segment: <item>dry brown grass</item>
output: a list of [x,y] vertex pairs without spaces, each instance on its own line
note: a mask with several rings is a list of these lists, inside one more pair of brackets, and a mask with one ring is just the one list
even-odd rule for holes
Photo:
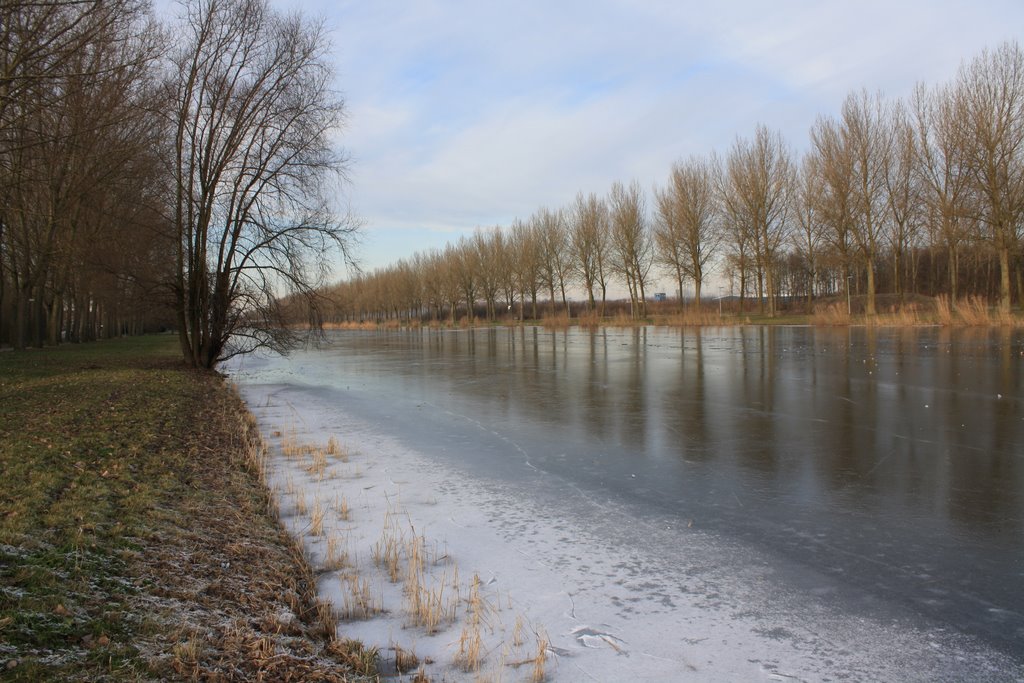
[[348,463],[350,458],[350,450],[344,446],[333,436],[331,436],[328,441],[326,449],[326,454],[337,459],[344,463]]
[[300,490],[297,490],[294,499],[294,507],[296,514],[303,516],[307,515],[309,511],[308,503],[304,491]]
[[318,499],[315,504],[310,517],[310,534],[314,536],[323,536],[323,528],[326,511]]
[[390,649],[394,652],[394,662],[396,671],[401,675],[412,672],[421,666],[421,660],[412,649],[406,649],[394,643]]
[[346,574],[339,577],[342,587],[343,603],[341,611],[341,617],[346,620],[366,620],[383,612],[383,601],[373,595],[369,579],[362,578],[355,574]]
[[336,497],[334,507],[335,512],[342,521],[350,521],[351,517],[351,510],[346,498],[342,495],[336,493]]
[[517,615],[513,630],[512,639],[513,646],[517,648],[521,647],[525,643],[524,634],[524,622],[521,615]]
[[976,296],[970,296],[959,299],[954,306],[948,296],[940,296],[935,298],[935,306],[934,310],[935,322],[940,325],[954,327],[990,327],[994,326],[1013,327],[1019,327],[1024,326],[1024,318],[1011,314],[1005,314],[996,307],[992,307],[984,298]]
[[379,680],[377,665],[379,654],[378,648],[367,648],[359,641],[347,639],[333,639],[327,649],[349,667],[354,674],[375,681]]
[[546,668],[549,640],[546,633],[542,632],[537,635],[537,649],[531,673],[531,679],[532,683],[542,683],[546,678]]
[[971,296],[960,300],[956,307],[956,312],[960,320],[960,324],[967,326],[992,326],[993,320],[988,303],[980,297],[975,296]]
[[916,303],[909,303],[901,305],[894,306],[887,311],[880,313],[873,317],[865,316],[865,324],[877,327],[910,327],[933,324],[934,316],[923,310],[921,306]]
[[327,467],[327,454],[323,449],[313,448],[309,454],[310,458],[310,463],[304,468],[307,472],[316,476],[319,480],[323,480]]
[[323,323],[324,330],[355,330],[370,331],[378,329],[378,323],[375,321],[348,321],[344,322],[329,322]]
[[456,665],[466,671],[478,672],[484,657],[483,641],[479,625],[472,622],[463,627],[458,644],[458,650],[454,659]]
[[813,314],[811,317],[811,324],[819,326],[839,326],[851,324],[852,319],[849,312],[848,306],[844,303],[834,303],[830,304],[816,306]]
[[325,559],[323,563],[322,570],[327,571],[334,571],[342,569],[350,564],[348,553],[344,544],[344,540],[336,536],[332,535],[327,538]]
[[541,322],[542,326],[547,329],[568,329],[572,324],[572,320],[568,313],[562,311],[560,312],[543,314]]
[[442,623],[453,623],[456,619],[459,602],[459,591],[445,571],[439,579],[435,579],[429,587],[425,583],[425,578],[422,573],[412,573],[406,580],[405,589],[406,610],[410,617],[411,625],[423,628],[428,635],[436,633]]
[[599,327],[602,322],[602,318],[598,315],[596,310],[592,311],[585,311],[579,314],[576,320],[578,326],[593,329]]
[[717,310],[712,311],[705,308],[687,307],[682,311],[667,315],[664,319],[664,324],[671,326],[713,326],[720,325],[724,322]]
[[615,327],[630,327],[638,325],[639,321],[631,316],[626,311],[619,311],[612,317],[606,320],[606,324]]
[[401,531],[391,510],[385,514],[385,525],[381,536],[375,543],[371,551],[371,556],[375,565],[386,571],[392,583],[397,583],[401,575],[401,561],[403,541]]

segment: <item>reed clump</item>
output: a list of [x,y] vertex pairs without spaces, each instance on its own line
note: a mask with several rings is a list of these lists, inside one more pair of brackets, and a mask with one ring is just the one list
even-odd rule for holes
[[325,571],[337,571],[349,565],[350,561],[348,553],[343,540],[337,536],[332,535],[327,538],[326,547],[326,552],[322,568]]
[[595,310],[581,312],[577,318],[577,325],[584,328],[595,329],[601,325],[602,319]]
[[922,309],[920,305],[914,302],[893,306],[887,311],[874,316],[865,318],[865,324],[877,327],[911,327],[932,324],[932,316]]
[[665,317],[665,324],[672,326],[713,326],[722,324],[722,319],[717,310],[713,311],[700,307],[700,308],[693,306]]
[[401,675],[412,672],[422,665],[420,659],[413,650],[406,649],[394,643],[391,648],[394,653],[394,658],[395,668],[399,675]]
[[568,329],[572,324],[572,320],[568,313],[564,312],[554,313],[547,313],[542,316],[541,325],[547,329]]
[[323,534],[324,521],[326,510],[322,505],[319,499],[317,499],[310,516],[310,534],[313,536],[322,536]]
[[342,585],[342,595],[343,603],[341,613],[342,618],[346,620],[365,620],[383,612],[382,600],[377,600],[372,593],[369,579],[364,579],[355,574],[348,573],[339,577]]
[[817,306],[811,318],[812,324],[819,326],[836,326],[849,325],[852,319],[847,304],[843,303],[831,303]]
[[541,683],[546,680],[546,672],[547,656],[549,645],[549,640],[546,633],[542,632],[537,635],[537,651],[535,656],[531,673],[531,679],[532,683]]

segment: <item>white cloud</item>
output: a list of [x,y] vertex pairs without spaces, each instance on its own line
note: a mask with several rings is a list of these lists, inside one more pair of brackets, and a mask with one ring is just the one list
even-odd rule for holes
[[797,150],[805,147],[808,129],[817,115],[835,113],[848,91],[863,87],[905,97],[918,80],[934,83],[952,79],[960,62],[1013,36],[1013,27],[1024,26],[1024,5],[1018,2],[831,2],[717,3],[630,1],[482,3],[466,1],[342,3],[308,0],[303,7],[326,16],[335,29],[340,83],[350,107],[350,123],[343,140],[354,159],[352,200],[369,225],[368,242],[378,239],[394,248],[444,243],[449,236],[527,216],[540,206],[567,203],[578,190],[603,192],[615,180],[638,179],[647,188],[667,175],[670,162],[684,155],[726,151],[736,135],[749,135],[759,121],[782,131]]

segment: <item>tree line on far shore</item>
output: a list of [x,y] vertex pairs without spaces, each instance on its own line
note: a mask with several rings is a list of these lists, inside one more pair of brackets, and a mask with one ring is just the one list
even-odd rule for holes
[[303,299],[314,323],[318,320],[316,291],[339,253],[344,254],[357,224],[336,206],[347,160],[330,142],[342,120],[344,106],[335,89],[323,23],[273,10],[265,0],[184,0],[175,18],[162,24],[143,0],[6,0],[0,7],[0,343],[17,349],[167,328],[177,330],[186,362],[206,368],[233,354],[262,346],[284,348],[295,336],[285,322],[281,296]]
[[[476,230],[472,235],[326,289],[332,320],[428,319],[453,321],[480,308],[489,320],[512,311],[520,318],[570,311],[568,292],[582,292],[588,312],[602,315],[610,286],[626,289],[633,317],[645,317],[652,283],[659,275],[672,280],[681,307],[692,287],[692,305],[701,306],[704,281],[717,269],[742,309],[753,299],[761,311],[774,316],[783,301],[813,308],[815,298],[860,293],[867,316],[878,312],[878,294],[948,296],[954,303],[964,296],[980,297],[997,305],[1002,314],[1024,301],[1024,53],[1016,42],[1007,42],[966,62],[951,82],[935,86],[919,85],[905,102],[864,90],[848,94],[838,116],[820,116],[811,128],[808,150],[798,157],[779,133],[759,125],[750,137],[738,137],[727,153],[689,157],[673,164],[664,183],[648,194],[637,182],[613,184],[606,196],[579,193],[567,207],[542,209],[508,226]],[[538,301],[547,301],[548,312],[538,310]]]

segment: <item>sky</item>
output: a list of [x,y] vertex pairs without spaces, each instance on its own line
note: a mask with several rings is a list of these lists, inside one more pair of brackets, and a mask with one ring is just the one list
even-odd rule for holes
[[725,154],[738,136],[750,136],[759,122],[782,133],[797,154],[808,146],[808,132],[819,115],[835,115],[848,92],[865,88],[896,98],[908,97],[917,83],[937,84],[952,80],[963,61],[1024,33],[1024,3],[1019,0],[904,0],[729,2],[590,0],[492,2],[484,0],[270,0],[274,6],[324,18],[332,36],[339,88],[347,103],[348,119],[337,140],[352,159],[346,200],[365,225],[357,256],[366,271],[458,239],[479,227],[505,226],[540,209],[567,206],[579,191],[606,194],[613,182],[637,180],[648,193],[665,182],[673,162],[692,155]]

